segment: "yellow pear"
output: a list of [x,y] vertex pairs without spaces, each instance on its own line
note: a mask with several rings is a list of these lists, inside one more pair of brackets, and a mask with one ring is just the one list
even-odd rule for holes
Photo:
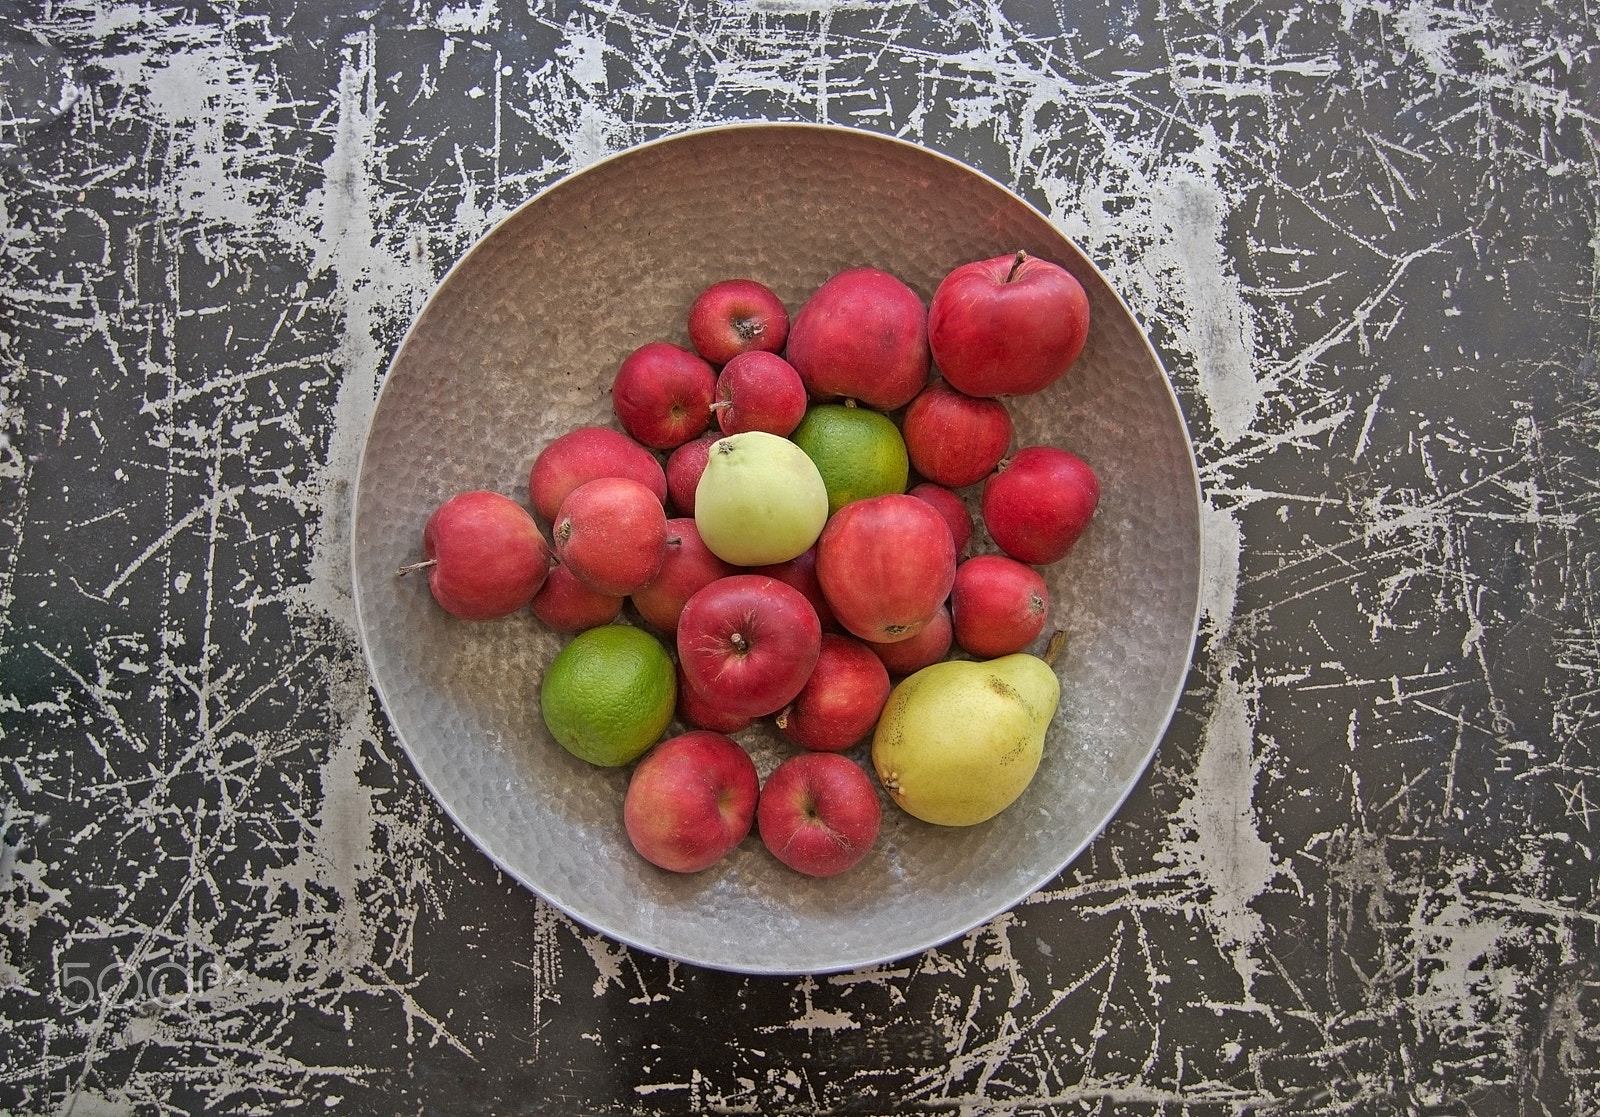
[[983,662],[947,660],[925,668],[902,680],[892,692],[876,727],[871,752],[874,769],[893,800],[910,814],[929,823],[952,826],[974,825],[995,816],[1017,799],[1032,780],[1040,762],[1045,736],[1060,699],[1060,684],[1049,662],[1030,654],[1018,653]]

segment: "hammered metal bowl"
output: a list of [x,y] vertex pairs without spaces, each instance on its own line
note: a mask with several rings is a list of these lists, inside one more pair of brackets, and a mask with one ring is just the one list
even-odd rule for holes
[[[1199,488],[1186,427],[1165,372],[1132,314],[1087,258],[1037,211],[984,175],[922,147],[851,129],[805,124],[744,124],[706,129],[635,147],[570,176],[519,207],[450,270],[400,346],[380,390],[354,488],[353,577],[360,636],[377,693],[418,773],[456,823],[502,869],[583,925],[651,953],[722,970],[770,974],[833,972],[890,961],[946,942],[1002,913],[1054,878],[1105,826],[1148,765],[1179,699],[1196,634],[1200,577]],[[544,668],[564,641],[525,612],[493,623],[460,623],[434,605],[423,578],[396,578],[396,567],[418,556],[423,524],[435,505],[461,489],[492,488],[526,501],[528,468],[543,445],[578,424],[614,424],[607,387],[624,355],[657,337],[687,345],[686,310],[700,289],[718,279],[747,275],[769,284],[794,312],[824,279],[843,268],[868,264],[897,274],[926,300],[955,265],[1021,249],[1069,267],[1085,285],[1093,307],[1090,341],[1073,371],[1043,394],[1012,402],[1018,446],[1045,442],[1072,450],[1094,465],[1104,485],[1100,513],[1071,555],[1044,571],[1053,599],[1051,624],[1070,633],[1058,669],[1064,693],[1035,782],[1010,809],[981,826],[952,830],[918,822],[887,802],[876,848],[848,874],[820,881],[790,871],[768,854],[754,834],[715,868],[687,877],[655,870],[631,850],[620,821],[628,770],[600,770],[570,756],[546,734],[536,696]],[[764,776],[793,750],[767,724],[738,735]],[[865,744],[848,754],[870,767]],[[962,493],[976,508],[979,485]]]

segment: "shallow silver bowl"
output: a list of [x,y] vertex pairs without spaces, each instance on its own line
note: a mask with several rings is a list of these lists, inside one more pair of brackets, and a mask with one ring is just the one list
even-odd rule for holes
[[[710,128],[619,153],[543,191],[501,222],[454,266],[408,332],[381,387],[354,489],[353,576],[360,635],[376,690],[416,770],[455,822],[505,871],[583,925],[650,952],[717,969],[772,974],[838,971],[885,962],[946,942],[1004,912],[1057,875],[1100,831],[1141,776],[1173,715],[1194,645],[1200,581],[1199,488],[1184,421],[1160,362],[1128,309],[1091,263],[1037,211],[981,173],[912,144],[840,127],[756,123]],[[434,604],[422,577],[396,578],[396,567],[419,556],[423,523],[436,504],[463,488],[490,488],[526,500],[528,467],[544,444],[581,423],[614,424],[607,390],[618,363],[633,347],[658,337],[687,345],[686,310],[699,290],[719,278],[755,277],[773,288],[794,312],[824,279],[847,266],[871,265],[894,273],[926,299],[955,265],[1020,249],[1068,266],[1085,284],[1093,306],[1090,341],[1073,371],[1043,394],[1012,402],[1019,446],[1046,442],[1075,451],[1096,467],[1104,488],[1098,516],[1069,558],[1044,570],[1053,596],[1051,625],[1070,634],[1058,668],[1064,692],[1037,778],[1019,801],[992,821],[964,830],[930,827],[886,803],[881,837],[868,857],[845,875],[818,881],[783,868],[753,835],[715,868],[687,877],[658,871],[634,853],[620,823],[628,770],[598,770],[568,755],[545,731],[536,699],[543,669],[564,641],[527,614],[476,625],[453,620]],[[739,735],[764,775],[794,749],[760,724]]]

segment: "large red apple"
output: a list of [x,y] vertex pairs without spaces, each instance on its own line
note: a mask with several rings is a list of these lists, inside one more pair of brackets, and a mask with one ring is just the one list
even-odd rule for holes
[[827,877],[842,873],[859,862],[875,843],[881,823],[881,805],[873,781],[858,764],[838,753],[808,752],[784,760],[768,777],[761,790],[757,811],[757,826],[763,844],[779,861],[808,876]]
[[612,388],[612,400],[615,413],[629,435],[646,446],[660,450],[671,450],[703,433],[710,424],[711,408],[715,392],[716,372],[701,356],[665,341],[651,341],[639,347],[624,359],[615,375]]
[[678,619],[677,648],[686,679],[700,696],[731,714],[755,718],[778,711],[798,694],[813,670],[820,654],[821,628],[815,611],[801,592],[771,577],[740,573],[711,583],[689,598]]
[[665,511],[652,492],[640,483],[625,477],[603,477],[583,484],[568,495],[557,512],[553,533],[558,558],[579,580],[596,592],[612,596],[626,596],[650,584],[664,563],[667,532]]
[[1028,564],[1043,565],[1063,559],[1087,527],[1098,505],[1101,490],[1096,473],[1084,460],[1068,451],[1049,446],[1025,447],[1003,463],[984,485],[980,510],[992,539],[1006,554]]
[[667,520],[667,536],[663,562],[659,572],[651,582],[631,595],[633,604],[643,619],[660,631],[669,635],[675,634],[683,606],[694,593],[717,579],[735,574],[737,569],[714,555],[703,543],[692,518],[679,517]]
[[626,833],[637,852],[653,865],[675,872],[692,873],[709,868],[740,843],[752,828],[759,795],[759,777],[753,761],[739,744],[723,734],[701,730],[688,732],[659,743],[634,767],[624,799],[623,816]]
[[487,620],[505,616],[528,604],[544,583],[550,569],[551,552],[528,510],[511,498],[491,491],[471,490],[457,494],[436,507],[424,525],[423,538],[425,561],[400,568],[399,574],[426,568],[431,594],[445,611],[466,620]]
[[942,280],[929,305],[928,336],[934,359],[948,384],[970,396],[1020,395],[1037,392],[1059,379],[1079,356],[1088,336],[1090,308],[1085,289],[1071,273],[1055,263],[1019,252],[958,266]]
[[725,435],[758,430],[785,437],[791,434],[804,417],[807,406],[807,391],[794,366],[777,354],[759,350],[738,354],[723,367],[716,380],[716,401],[712,406],[721,430]]
[[928,480],[950,488],[960,488],[984,480],[1004,456],[1013,436],[1013,423],[1006,405],[997,399],[968,396],[944,383],[934,383],[920,392],[907,408],[901,425],[910,463]]
[[958,566],[950,602],[955,642],[978,659],[991,659],[1021,651],[1042,633],[1049,609],[1049,592],[1043,577],[1032,567],[1005,555],[983,554],[967,560]]
[[741,278],[720,281],[703,290],[690,306],[687,323],[691,343],[702,357],[716,365],[725,365],[741,352],[759,351],[777,353],[783,350],[789,332],[789,317],[783,302],[772,290],[755,280]]
[[777,716],[776,725],[789,740],[809,750],[833,752],[845,751],[863,739],[876,723],[892,689],[889,674],[881,659],[863,642],[854,637],[824,633],[817,665],[800,693]]
[[849,397],[880,411],[891,411],[908,403],[926,384],[930,369],[926,308],[915,292],[894,275],[864,266],[837,273],[824,282],[802,306],[791,327],[786,354],[815,400]]
[[661,464],[649,450],[623,433],[608,427],[584,426],[567,432],[548,444],[536,457],[529,475],[530,500],[535,512],[547,523],[553,523],[561,503],[569,493],[583,483],[603,477],[616,476],[628,477],[646,486],[664,503],[667,496],[667,480]]
[[835,618],[849,632],[867,641],[886,643],[909,638],[934,617],[952,587],[957,559],[950,529],[941,514],[925,501],[906,494],[890,494],[849,502],[829,519],[817,544],[816,574]]

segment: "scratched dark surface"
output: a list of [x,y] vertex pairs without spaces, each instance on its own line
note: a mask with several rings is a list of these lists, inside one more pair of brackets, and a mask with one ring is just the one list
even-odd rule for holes
[[[0,827],[0,1111],[15,1114],[666,1114],[673,1113],[1592,1114],[1600,1111],[1600,970],[1594,824],[1600,801],[1600,373],[1596,365],[1600,40],[1590,5],[1480,0],[949,2],[269,2],[187,6],[107,1],[0,5]],[[1015,911],[944,947],[880,969],[816,978],[744,978],[672,964],[584,931],[496,872],[440,812],[412,772],[368,686],[349,601],[348,489],[376,385],[405,327],[451,261],[520,200],[610,151],[700,125],[751,118],[836,122],[914,140],[980,168],[1032,200],[1100,264],[1147,326],[1179,390],[1205,486],[1206,606],[1189,687],[1152,769],[1090,852]]]

